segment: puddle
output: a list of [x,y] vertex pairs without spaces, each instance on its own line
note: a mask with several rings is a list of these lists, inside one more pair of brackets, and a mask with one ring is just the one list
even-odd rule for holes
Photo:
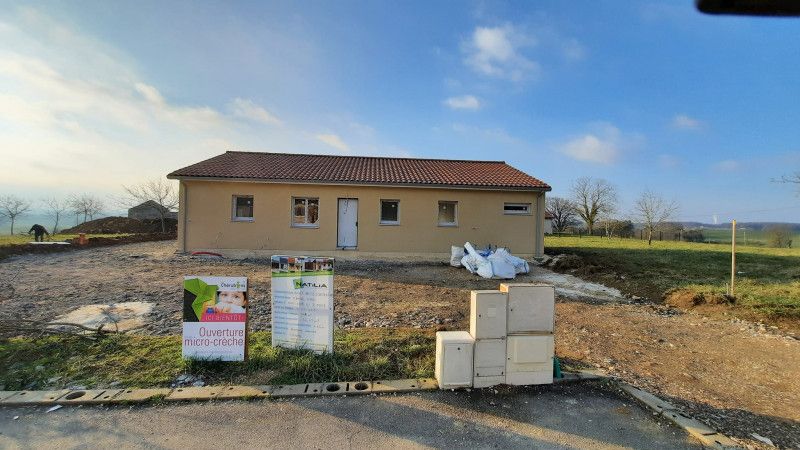
[[85,305],[69,313],[56,318],[53,322],[62,322],[78,324],[95,329],[104,324],[104,329],[124,331],[142,327],[146,322],[145,317],[150,313],[153,308],[153,303],[147,302],[134,301],[104,305],[102,304]]

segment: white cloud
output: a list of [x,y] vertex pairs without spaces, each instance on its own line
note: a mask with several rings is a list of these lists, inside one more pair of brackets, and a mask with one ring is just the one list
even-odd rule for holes
[[334,134],[316,134],[316,139],[324,143],[341,151],[346,153],[350,151],[349,147],[338,135]]
[[704,123],[697,119],[691,117],[685,114],[678,114],[673,117],[672,126],[677,129],[684,130],[699,130],[704,127]]
[[269,125],[281,125],[284,123],[274,115],[252,101],[248,99],[236,98],[231,102],[229,106],[234,116]]
[[536,46],[536,40],[531,36],[526,35],[509,24],[499,27],[476,27],[471,37],[462,47],[465,54],[465,63],[475,71],[483,75],[515,81],[521,81],[537,74],[539,70],[538,63],[521,54],[520,50],[526,47]]
[[716,163],[712,166],[713,169],[720,172],[733,172],[738,170],[742,167],[739,161],[733,160],[724,160]]
[[481,106],[479,99],[474,96],[470,95],[462,95],[464,96],[459,96],[447,98],[443,103],[447,106],[452,109],[457,109],[470,110],[474,111],[479,109]]
[[590,125],[591,132],[570,139],[559,148],[562,153],[576,160],[589,163],[611,165],[618,161],[624,152],[640,145],[644,140],[643,136],[635,133],[625,134],[612,124],[605,122],[598,122]]

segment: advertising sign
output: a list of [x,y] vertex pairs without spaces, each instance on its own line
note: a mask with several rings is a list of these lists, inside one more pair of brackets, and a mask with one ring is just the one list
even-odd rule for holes
[[183,325],[183,358],[230,361],[243,361],[246,355],[247,319],[248,295],[246,277],[215,277],[185,276],[184,282]]
[[317,353],[333,352],[333,287],[334,259],[323,257],[272,256],[271,262],[272,272],[271,290],[272,294],[272,345],[288,348],[299,348],[310,349]]

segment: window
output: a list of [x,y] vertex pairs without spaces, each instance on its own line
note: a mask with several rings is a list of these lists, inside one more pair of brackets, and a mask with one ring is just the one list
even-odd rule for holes
[[232,214],[232,221],[254,221],[254,201],[253,196],[249,195],[233,195]]
[[399,200],[381,200],[380,217],[380,224],[385,225],[399,225]]
[[439,226],[457,226],[457,202],[453,201],[440,201],[438,211],[438,222]]
[[292,215],[292,226],[297,227],[318,227],[319,203],[319,198],[293,198]]
[[504,203],[504,214],[509,215],[531,215],[531,203]]

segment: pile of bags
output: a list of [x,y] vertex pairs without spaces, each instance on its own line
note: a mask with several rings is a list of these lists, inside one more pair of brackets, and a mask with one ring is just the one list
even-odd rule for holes
[[458,267],[464,267],[472,273],[477,274],[484,278],[507,279],[511,279],[515,278],[516,274],[524,274],[530,271],[528,263],[523,259],[514,256],[505,248],[498,248],[493,250],[489,248],[480,251],[476,250],[472,244],[468,242],[462,247],[456,246],[452,246],[451,251],[451,266]]

